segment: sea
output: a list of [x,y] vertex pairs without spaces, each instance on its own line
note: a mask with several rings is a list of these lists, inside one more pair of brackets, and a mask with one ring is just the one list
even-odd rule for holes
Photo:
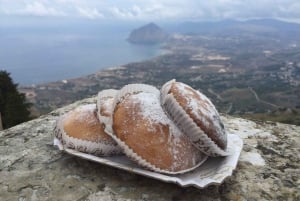
[[9,72],[14,82],[22,86],[32,85],[78,77],[94,73],[102,69],[119,66],[123,64],[145,60],[158,56],[161,52],[159,45],[135,45],[130,43],[126,40],[132,30],[144,24],[133,23],[111,22],[101,22],[93,20],[83,20],[77,19],[73,20],[45,19],[22,19],[18,18],[13,20],[9,19],[4,20],[0,20],[0,70],[5,70]]

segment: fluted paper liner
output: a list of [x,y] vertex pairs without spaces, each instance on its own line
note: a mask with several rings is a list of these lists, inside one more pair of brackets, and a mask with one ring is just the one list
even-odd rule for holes
[[110,142],[106,140],[104,140],[100,142],[94,142],[86,140],[79,139],[68,135],[64,130],[63,126],[64,118],[65,118],[67,114],[65,114],[59,118],[56,123],[56,125],[54,129],[54,133],[56,137],[61,143],[64,148],[69,148],[82,152],[96,155],[101,156],[109,156],[123,153],[121,148],[116,144]]
[[[147,161],[136,153],[126,144],[113,133],[112,125],[105,128],[105,132],[107,132],[118,144],[121,148],[123,148],[124,153],[131,159],[143,167],[156,172],[167,174],[182,174],[193,170],[198,167],[207,160],[207,156],[206,155],[202,155],[202,157],[198,164],[188,169],[183,170],[174,172],[169,171],[159,168]],[[152,86],[143,84],[130,84],[125,86],[121,89],[116,97],[114,105],[114,109],[118,103],[127,95],[143,92],[153,93],[157,95],[159,98],[159,93],[160,93],[158,89]]]
[[233,154],[225,157],[211,157],[206,160],[203,164],[192,171],[183,174],[171,175],[162,174],[144,169],[140,167],[135,163],[128,159],[126,156],[122,155],[106,157],[98,157],[94,155],[83,153],[72,149],[64,148],[61,143],[58,139],[54,138],[54,145],[71,155],[112,167],[124,170],[133,173],[148,177],[164,182],[177,184],[178,185],[184,187],[192,186],[201,189],[205,188],[211,185],[218,185],[222,184],[227,177],[231,176],[237,165],[241,150],[242,150],[243,142],[241,138],[237,135],[232,134],[228,134],[228,151]]
[[179,104],[176,100],[173,94],[169,93],[172,81],[173,83],[176,80],[172,80],[163,85],[161,92],[161,103],[165,110],[172,119],[177,126],[188,136],[193,144],[201,151],[206,154],[210,156],[226,156],[230,154],[228,151],[223,150],[212,140],[205,133],[193,120],[184,110]]

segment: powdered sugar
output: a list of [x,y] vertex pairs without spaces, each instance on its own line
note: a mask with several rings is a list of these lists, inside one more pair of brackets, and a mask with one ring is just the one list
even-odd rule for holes
[[91,118],[91,117],[96,110],[96,104],[86,104],[88,105],[83,105],[76,108],[72,111],[65,115],[71,115],[76,114],[75,119],[80,122],[85,122],[90,125],[98,124],[98,122],[96,118]]
[[112,131],[112,115],[114,107],[114,103],[116,95],[118,94],[118,90],[110,89],[106,90],[103,90],[98,93],[97,100],[97,114],[98,118],[104,125],[106,130],[109,130],[111,133]]
[[96,109],[96,104],[88,104],[86,105],[82,105],[74,109],[76,110],[73,111],[80,111],[78,112],[84,111],[88,111],[86,110],[93,111]]
[[176,137],[180,136],[183,134],[181,132],[175,125],[168,117],[163,110],[161,106],[160,101],[158,94],[148,93],[143,92],[136,94],[132,95],[134,100],[135,98],[138,102],[140,113],[144,118],[145,119],[149,120],[153,123],[149,124],[148,130],[149,129],[155,129],[152,127],[151,126],[160,124],[161,125],[166,125],[168,126],[170,130],[170,134]]
[[219,115],[214,105],[213,104],[205,95],[183,83],[176,82],[176,87],[178,87],[179,91],[182,95],[186,97],[188,105],[187,103],[185,110],[190,110],[193,115],[199,120],[201,121],[206,128],[211,127],[209,128],[214,128],[215,131],[216,129],[216,134],[219,138],[225,142],[226,142],[227,138],[225,134],[224,128],[222,123],[221,122]]
[[103,90],[98,93],[97,100],[97,104],[98,114],[100,118],[98,119],[102,120],[101,117],[106,118],[107,118],[111,117],[113,109],[113,105],[116,94],[117,96],[118,90],[110,89],[106,90]]

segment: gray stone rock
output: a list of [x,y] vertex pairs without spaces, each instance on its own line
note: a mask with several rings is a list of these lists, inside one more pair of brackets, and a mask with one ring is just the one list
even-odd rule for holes
[[192,200],[300,200],[300,127],[275,123],[257,122],[226,116],[221,117],[229,133],[236,133],[244,139],[244,147],[238,165],[232,176],[226,179],[221,186],[211,186],[205,189],[197,189],[193,187],[183,188],[174,184],[169,184],[116,169],[75,157],[62,152],[53,146],[53,127],[58,116],[79,105],[94,102],[95,98],[89,98],[59,109],[39,118],[0,132],[0,200],[56,200],[115,200],[120,201],[143,200],[157,200],[167,201]]

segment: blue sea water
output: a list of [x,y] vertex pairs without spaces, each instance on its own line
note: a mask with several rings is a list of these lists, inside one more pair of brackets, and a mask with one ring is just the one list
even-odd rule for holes
[[128,63],[152,58],[160,54],[159,46],[146,46],[129,44],[126,40],[131,30],[138,25],[128,24],[100,23],[96,22],[82,21],[63,22],[47,20],[33,21],[28,20],[24,22],[20,19],[12,23],[0,21],[0,70],[5,70],[9,72],[15,83],[22,85],[28,85],[48,82],[77,77],[93,73],[105,68],[112,67]]

